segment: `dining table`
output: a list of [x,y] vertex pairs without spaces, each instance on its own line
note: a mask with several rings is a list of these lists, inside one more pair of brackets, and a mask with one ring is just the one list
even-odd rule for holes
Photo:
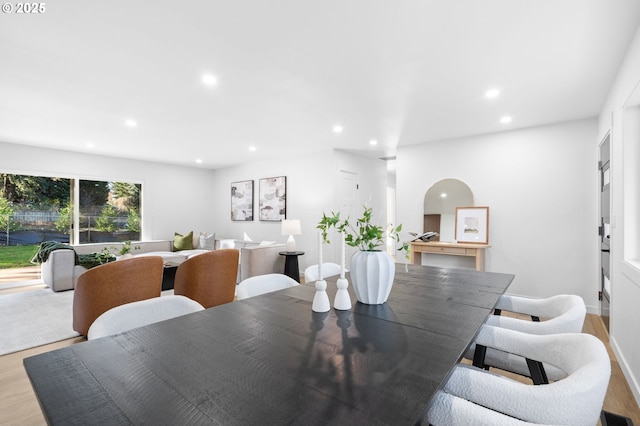
[[[314,283],[307,283],[133,329],[116,335],[83,342],[23,359],[25,368],[48,424],[119,425],[407,425],[424,424],[430,401],[463,357],[478,331],[514,278],[513,274],[404,264],[395,264],[394,282],[388,301],[377,306],[359,303],[350,284],[351,309],[313,312],[312,303],[316,290]],[[337,277],[326,277],[328,297],[333,306]]]

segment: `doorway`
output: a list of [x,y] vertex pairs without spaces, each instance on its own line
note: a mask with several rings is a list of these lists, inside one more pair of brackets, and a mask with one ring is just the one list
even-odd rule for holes
[[610,136],[608,133],[600,146],[599,153],[600,189],[600,224],[599,228],[601,261],[600,276],[600,286],[599,295],[601,316],[607,332],[609,331],[610,315],[610,296],[611,292],[610,269],[610,235],[611,231],[610,220]]

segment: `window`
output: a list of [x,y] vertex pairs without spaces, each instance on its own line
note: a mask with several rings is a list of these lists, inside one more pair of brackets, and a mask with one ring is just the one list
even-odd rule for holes
[[38,244],[44,241],[55,241],[67,243],[82,243],[139,240],[141,236],[141,202],[142,184],[113,181],[99,181],[53,177],[48,177],[0,173],[0,233],[2,245],[17,245]]
[[2,245],[10,246],[38,244],[43,241],[52,240],[63,242],[70,242],[71,217],[68,209],[71,191],[71,179],[0,173],[1,184],[0,191],[0,226],[3,237]]
[[124,182],[80,180],[78,185],[79,225],[79,232],[78,239],[80,243],[139,240],[141,231],[140,204],[141,185]]

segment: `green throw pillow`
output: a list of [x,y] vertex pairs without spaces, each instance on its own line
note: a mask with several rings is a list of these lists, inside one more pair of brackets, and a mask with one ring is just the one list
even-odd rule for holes
[[174,233],[174,251],[189,250],[193,249],[193,231],[192,231],[184,236],[178,233]]

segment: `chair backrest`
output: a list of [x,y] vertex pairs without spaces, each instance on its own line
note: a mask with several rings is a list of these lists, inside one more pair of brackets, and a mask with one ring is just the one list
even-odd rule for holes
[[250,277],[274,273],[280,273],[284,271],[285,263],[285,256],[279,254],[286,249],[284,244],[275,244],[271,245],[257,245],[244,247],[240,248],[241,258],[238,283]]
[[586,313],[586,309],[583,299],[576,295],[563,294],[543,299],[536,299],[507,295],[503,295],[495,308],[544,318],[544,320],[537,322],[510,317],[492,315],[488,320],[487,324],[511,329],[533,334],[581,333]]
[[105,312],[98,317],[89,328],[87,338],[90,340],[102,337],[113,335],[139,327],[166,320],[191,313],[199,311],[204,309],[202,305],[184,296],[169,295],[130,303],[115,307]]
[[429,426],[466,426],[470,425],[489,426],[536,426],[536,424],[522,421],[495,411],[486,408],[451,394],[439,390],[431,400],[427,417]]
[[174,282],[174,294],[185,296],[201,304],[205,309],[234,301],[239,257],[239,251],[235,249],[220,249],[193,256],[180,264],[177,269]]
[[549,335],[533,335],[507,329],[484,325],[480,330],[476,339],[478,344],[550,364],[566,372],[567,377],[549,384],[535,385],[526,384],[468,365],[458,364],[445,386],[445,391],[480,405],[528,422],[559,425],[574,425],[597,424],[610,377],[610,360],[604,344],[593,335],[582,333],[568,333]]
[[163,269],[163,259],[157,255],[120,260],[95,267],[90,269],[79,276],[74,292],[73,305],[73,329],[85,337],[91,325],[101,314],[117,306],[132,302],[148,299],[160,296],[161,292]]
[[[322,264],[322,270],[323,278],[340,274],[341,272],[341,267],[339,264],[328,262]],[[318,264],[307,266],[304,272],[305,282],[313,282],[319,280],[319,271]]]
[[240,300],[279,290],[299,285],[298,282],[286,275],[285,274],[268,274],[251,277],[244,280],[237,285],[237,299]]

